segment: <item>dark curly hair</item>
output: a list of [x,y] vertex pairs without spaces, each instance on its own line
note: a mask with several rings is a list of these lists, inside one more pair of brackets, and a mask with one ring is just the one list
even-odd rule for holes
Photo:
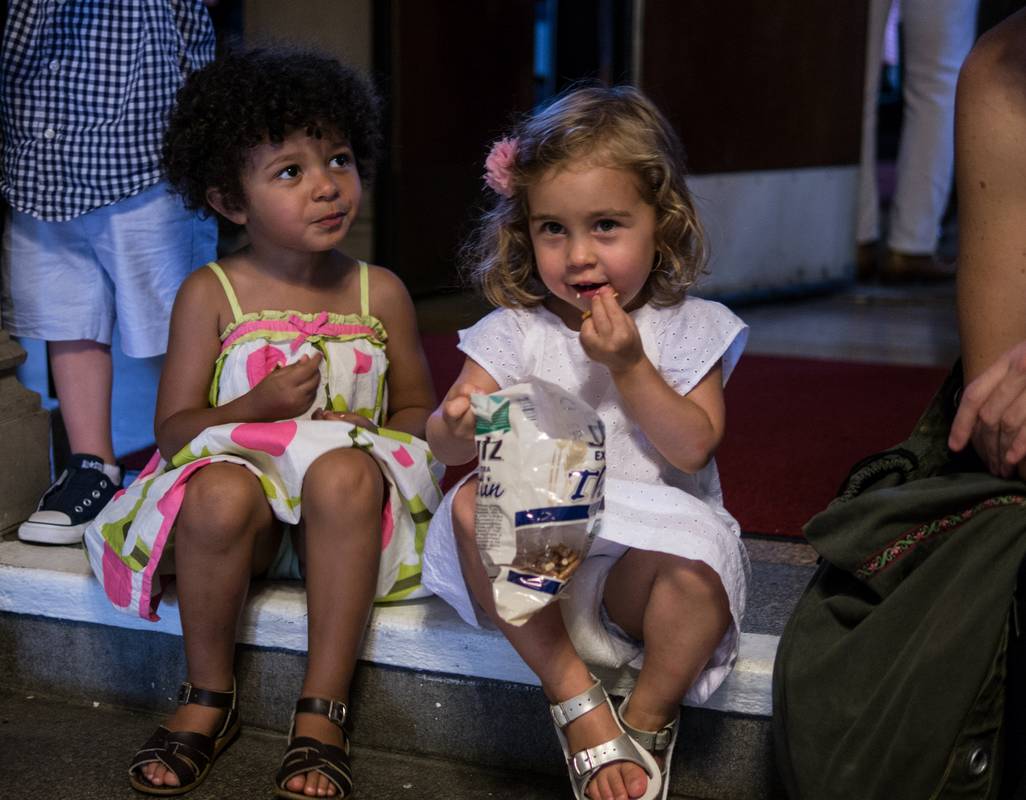
[[325,131],[341,133],[352,148],[360,176],[365,182],[372,176],[380,148],[380,102],[368,79],[359,70],[314,52],[276,47],[230,52],[190,75],[179,91],[163,143],[162,167],[167,179],[189,208],[213,211],[206,199],[208,189],[218,189],[228,206],[238,208],[245,201],[241,178],[250,150],[265,140],[279,142],[298,129],[318,137]]

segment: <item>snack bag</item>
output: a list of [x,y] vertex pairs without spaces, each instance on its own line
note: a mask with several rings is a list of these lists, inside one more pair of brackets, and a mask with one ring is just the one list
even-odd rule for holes
[[486,395],[472,395],[471,402],[476,418],[479,481],[475,521],[477,543],[490,577],[498,613],[508,623],[519,625],[556,598],[589,551],[603,503],[605,468],[605,428],[594,410],[557,386],[537,379]]

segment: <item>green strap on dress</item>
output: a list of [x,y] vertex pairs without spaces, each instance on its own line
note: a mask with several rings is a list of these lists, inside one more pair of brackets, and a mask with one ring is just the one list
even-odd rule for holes
[[211,261],[206,265],[214,272],[222,286],[231,308],[235,322],[238,323],[242,320],[243,315],[238,300],[231,283],[221,267],[215,262]]
[[360,259],[359,264],[360,272],[359,276],[360,282],[360,292],[361,314],[363,317],[369,316],[369,274],[368,265]]
[[[242,310],[230,280],[219,265],[211,260],[207,265],[217,277],[229,302],[235,322],[240,322],[243,316]],[[359,263],[360,300],[361,316],[369,316],[369,272],[367,263],[360,259]]]

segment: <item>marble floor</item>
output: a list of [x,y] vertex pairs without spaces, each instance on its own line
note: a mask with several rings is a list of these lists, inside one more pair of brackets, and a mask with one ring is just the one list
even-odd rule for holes
[[750,325],[749,353],[912,365],[949,366],[958,355],[959,344],[953,283],[939,286],[890,287],[857,285],[830,295],[735,307],[736,312]]

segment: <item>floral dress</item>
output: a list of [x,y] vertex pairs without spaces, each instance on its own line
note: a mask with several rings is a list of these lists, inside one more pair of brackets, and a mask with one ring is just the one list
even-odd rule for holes
[[223,424],[205,429],[168,462],[157,452],[135,482],[118,494],[85,531],[85,544],[90,564],[111,602],[119,609],[154,621],[167,574],[173,567],[171,548],[173,527],[191,475],[214,461],[241,464],[257,476],[277,520],[292,526],[300,521],[302,482],[307,469],[320,455],[339,448],[358,447],[374,457],[389,487],[382,519],[382,549],[376,597],[381,602],[429,595],[421,584],[421,555],[429,521],[441,498],[439,483],[443,466],[433,458],[425,442],[407,433],[378,428],[371,430],[345,422],[310,419],[315,407],[357,413],[380,425],[387,416],[387,335],[380,321],[369,313],[368,266],[360,262],[361,313],[341,315],[328,312],[316,314],[282,311],[242,312],[229,279],[215,262],[208,265],[222,284],[235,319],[223,332],[209,398],[213,407],[242,396],[274,369],[321,352],[321,400],[299,417],[283,421]]

